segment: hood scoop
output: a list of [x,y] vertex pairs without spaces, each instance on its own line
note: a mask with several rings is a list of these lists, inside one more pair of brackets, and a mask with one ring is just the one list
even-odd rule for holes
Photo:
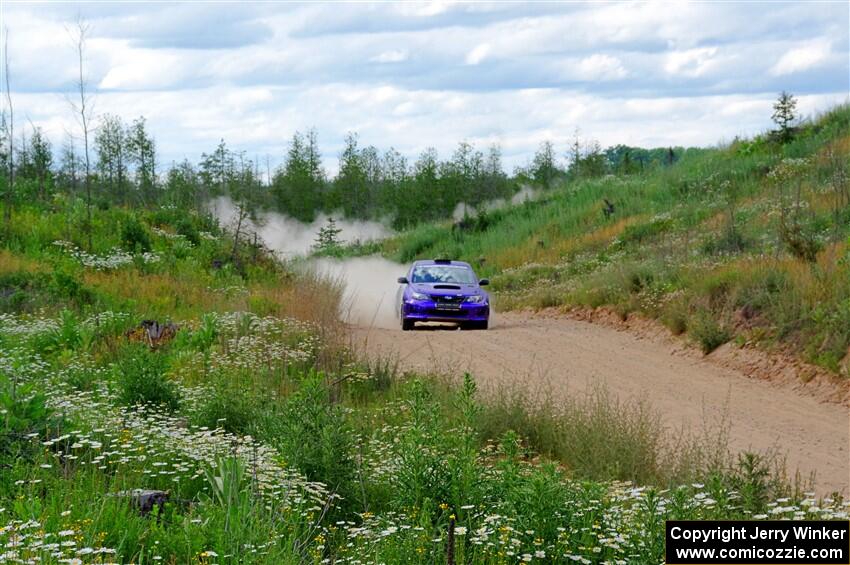
[[462,288],[458,285],[448,284],[436,284],[431,288],[435,289],[446,290],[459,290]]

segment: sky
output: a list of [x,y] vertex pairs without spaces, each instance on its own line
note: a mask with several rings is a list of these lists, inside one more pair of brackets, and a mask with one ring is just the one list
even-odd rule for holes
[[782,89],[797,95],[801,114],[811,115],[847,100],[850,89],[850,2],[702,2],[522,3],[438,2],[348,3],[154,2],[22,3],[0,0],[0,26],[8,32],[9,75],[18,130],[39,126],[57,146],[80,131],[68,102],[78,70],[71,30],[81,17],[90,28],[85,54],[85,76],[95,101],[95,117],[114,113],[129,121],[143,114],[157,142],[160,164],[187,158],[194,162],[224,139],[230,147],[273,167],[281,162],[294,131],[316,128],[326,169],[335,172],[345,133],[358,132],[361,144],[396,149],[412,160],[430,146],[446,159],[462,139],[482,149],[495,142],[501,146],[507,170],[527,164],[541,141],[550,140],[562,156],[576,132],[603,145],[668,146],[708,146],[769,129],[772,103]]

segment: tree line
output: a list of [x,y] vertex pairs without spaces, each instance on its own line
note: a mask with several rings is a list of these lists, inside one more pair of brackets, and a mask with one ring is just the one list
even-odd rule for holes
[[88,189],[95,206],[113,205],[151,207],[168,205],[204,211],[209,200],[224,195],[250,210],[269,209],[308,222],[321,212],[339,213],[351,219],[390,219],[395,228],[405,228],[420,222],[450,217],[461,201],[473,207],[496,198],[511,198],[524,184],[546,189],[567,181],[609,174],[633,174],[652,167],[674,163],[684,150],[677,148],[647,150],[620,145],[603,150],[595,143],[580,144],[577,139],[565,155],[559,156],[552,142],[542,142],[527,166],[517,168],[510,175],[505,172],[498,144],[482,150],[463,140],[447,159],[441,159],[434,148],[425,149],[413,162],[393,148],[382,151],[371,145],[364,146],[355,132],[347,135],[339,159],[338,173],[332,177],[325,171],[316,131],[296,132],[289,142],[281,165],[274,168],[220,141],[215,148],[202,154],[197,164],[185,159],[162,168],[157,155],[156,143],[143,116],[127,123],[117,115],[103,115],[93,127],[91,167],[87,175],[85,158],[77,140],[70,137],[57,149],[39,127],[31,126],[15,140],[8,139],[11,134],[5,114],[0,118],[0,162],[7,173],[0,180],[4,194],[11,191],[11,202],[49,202],[55,192],[85,199]]
[[88,88],[85,70],[85,51],[89,28],[82,20],[69,30],[79,65],[73,95],[67,99],[79,130],[68,134],[61,148],[54,148],[42,129],[32,124],[16,136],[7,33],[4,62],[5,103],[0,116],[0,165],[5,173],[0,179],[5,221],[8,225],[12,208],[22,202],[50,204],[56,193],[83,200],[87,212],[83,230],[91,236],[91,207],[126,206],[155,207],[165,205],[204,212],[210,199],[222,196],[230,197],[240,209],[240,219],[260,209],[274,210],[308,222],[321,212],[342,213],[345,218],[388,220],[398,229],[450,216],[461,202],[473,208],[487,201],[510,197],[526,184],[545,189],[567,181],[607,174],[633,174],[653,165],[672,164],[683,153],[681,148],[647,150],[619,145],[602,151],[597,141],[582,142],[577,133],[567,152],[559,158],[553,142],[544,141],[526,167],[519,167],[509,176],[503,169],[501,148],[496,144],[482,150],[462,140],[448,159],[440,159],[435,148],[426,149],[412,162],[393,148],[382,152],[373,146],[363,146],[355,132],[346,136],[336,176],[331,178],[324,169],[316,130],[295,133],[289,141],[280,166],[272,170],[268,156],[264,165],[241,151],[230,148],[223,139],[196,164],[184,159],[163,169],[157,155],[156,143],[143,116],[126,123],[122,117],[110,114],[94,117],[92,94]]

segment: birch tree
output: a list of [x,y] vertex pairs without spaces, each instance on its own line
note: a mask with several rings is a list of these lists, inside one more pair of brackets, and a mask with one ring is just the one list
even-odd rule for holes
[[69,101],[81,131],[83,143],[84,185],[86,200],[86,222],[84,228],[87,238],[87,244],[90,251],[92,247],[92,200],[91,169],[89,145],[90,128],[92,119],[93,101],[89,92],[84,70],[85,47],[90,27],[84,20],[79,19],[74,28],[68,30],[73,42],[77,57],[78,67],[78,76],[73,97],[69,97]]

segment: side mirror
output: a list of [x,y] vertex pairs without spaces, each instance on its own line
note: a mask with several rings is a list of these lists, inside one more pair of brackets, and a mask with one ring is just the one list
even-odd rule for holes
[[478,286],[484,286],[489,285],[489,279],[483,278],[485,279],[480,279],[478,284],[480,285]]
[[409,284],[409,282],[407,278],[405,277],[399,277],[396,281],[400,284]]

